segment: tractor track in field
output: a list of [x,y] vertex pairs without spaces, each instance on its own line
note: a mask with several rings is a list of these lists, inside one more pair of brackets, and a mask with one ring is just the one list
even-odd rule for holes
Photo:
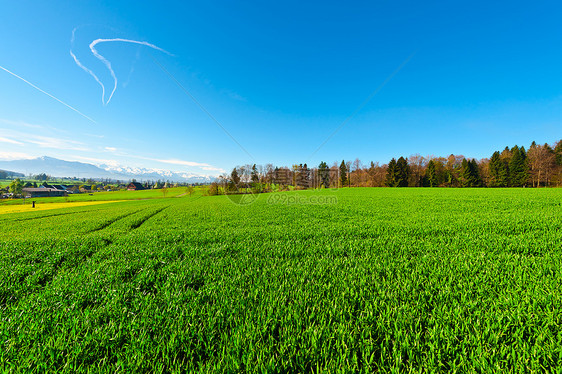
[[133,212],[121,215],[107,221],[101,224],[97,227],[86,232],[86,234],[88,234],[96,232],[102,230],[106,228],[114,223],[126,218],[127,217],[137,213],[141,211],[143,209],[140,209]]
[[155,211],[144,217],[140,220],[136,222],[135,222],[130,226],[131,230],[135,230],[137,229],[145,223],[146,221],[155,216],[161,212],[169,207],[170,206],[166,206],[162,208]]
[[[7,301],[15,295],[12,291],[4,294],[0,294],[0,306],[12,303],[23,298],[29,297],[29,295],[43,290],[51,285],[53,281],[59,274],[62,268],[67,267],[71,262],[74,267],[89,261],[102,248],[111,246],[114,242],[114,238],[103,236],[96,239],[85,239],[91,244],[87,244],[88,247],[76,252],[65,253],[50,266],[51,268],[33,282],[40,288],[32,290],[27,294],[21,295],[9,302]],[[143,209],[138,210],[118,216],[103,223],[93,229],[86,232],[86,234],[98,232],[117,222],[127,218],[142,211]],[[134,222],[130,225],[130,229],[134,230],[140,227],[147,221],[160,213],[170,206],[165,206],[154,211]],[[69,212],[31,218],[33,219],[72,214],[76,214],[81,212]],[[21,283],[34,274],[28,273],[20,277]]]
[[32,220],[46,218],[58,216],[75,214],[84,213],[82,212],[64,212],[66,213],[61,213],[45,215],[41,216],[25,218],[20,218],[9,220],[9,219],[6,221],[13,222],[27,221]]

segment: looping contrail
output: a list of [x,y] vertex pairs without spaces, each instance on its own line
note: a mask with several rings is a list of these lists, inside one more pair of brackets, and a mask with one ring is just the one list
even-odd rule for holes
[[94,123],[96,123],[96,121],[89,117],[84,114],[78,110],[66,103],[54,96],[43,90],[25,79],[9,70],[1,66],[0,67],[0,68],[15,77],[21,80],[34,88],[39,91],[59,102],[74,111],[90,121]]
[[[98,52],[96,45],[107,42],[122,42],[143,45],[148,47],[165,53],[171,55],[169,52],[153,44],[146,42],[120,38],[113,38],[111,39],[96,39],[90,43],[89,48],[93,55],[105,65],[109,71],[114,81],[114,85],[109,98],[105,102],[105,86],[93,71],[84,66],[78,59],[71,50],[70,53],[76,64],[95,79],[102,88],[102,104],[107,105],[113,97],[117,87],[118,80],[112,67],[111,62]],[[72,35],[71,44],[74,40],[74,36],[75,28]]]
[[103,84],[95,74],[95,73],[83,65],[74,54],[71,49],[70,54],[73,58],[76,64],[95,79],[97,83],[101,86],[102,90],[102,104],[104,104],[105,88]]

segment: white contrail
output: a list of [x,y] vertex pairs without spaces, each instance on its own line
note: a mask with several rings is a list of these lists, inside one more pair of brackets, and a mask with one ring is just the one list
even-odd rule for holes
[[[114,86],[108,99],[105,102],[105,89],[104,85],[94,73],[83,65],[76,57],[71,50],[70,53],[77,65],[93,77],[102,87],[102,101],[103,105],[107,105],[110,101],[117,87],[118,81],[110,61],[100,54],[95,47],[98,44],[108,42],[121,42],[137,44],[146,46],[165,53],[171,55],[169,52],[153,44],[146,42],[120,38],[114,38],[112,39],[96,39],[90,43],[89,47],[94,56],[102,62],[108,69],[114,81]],[[74,29],[71,41],[74,41]]]
[[103,84],[95,74],[89,69],[84,66],[78,59],[71,50],[70,54],[73,58],[76,64],[95,79],[102,88],[102,104],[104,104],[105,88]]
[[78,110],[66,103],[52,95],[38,87],[25,79],[5,68],[1,66],[0,65],[0,69],[1,69],[21,80],[41,92],[54,99],[67,107],[94,123],[96,123],[96,121],[89,117],[84,114]]

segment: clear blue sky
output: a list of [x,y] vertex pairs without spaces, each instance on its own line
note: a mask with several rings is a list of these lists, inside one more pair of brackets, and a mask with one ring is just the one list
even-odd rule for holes
[[[407,2],[403,1],[327,2],[286,1],[282,2],[103,2],[75,2],[16,1],[3,3],[0,13],[0,65],[30,82],[95,121],[89,119],[0,69],[0,158],[5,159],[47,155],[64,159],[214,174],[244,163],[285,165],[354,159],[386,163],[391,158],[413,154],[446,156],[452,153],[483,159],[502,147],[558,141],[562,136],[562,5],[556,2]],[[154,61],[166,69],[245,149],[232,140]],[[93,46],[102,59],[96,57],[89,47],[93,40],[118,38],[149,43],[169,53],[147,46],[123,41],[99,42]],[[74,61],[70,52],[97,77],[107,92],[102,100],[102,86]],[[118,85],[109,101],[114,81],[102,58],[110,62]],[[339,132],[312,154],[345,121]],[[369,102],[364,101],[380,87]]]

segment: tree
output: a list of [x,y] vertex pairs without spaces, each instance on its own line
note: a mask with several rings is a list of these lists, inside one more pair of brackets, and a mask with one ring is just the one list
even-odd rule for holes
[[318,169],[318,174],[320,181],[320,185],[324,187],[325,188],[329,188],[330,186],[330,171],[328,166],[326,162],[323,161],[319,164]]
[[310,186],[310,170],[308,167],[306,163],[303,165],[299,165],[298,176],[298,185],[301,187],[305,188],[309,188]]
[[461,187],[470,187],[470,168],[467,160],[463,158],[461,165],[459,176],[459,180]]
[[520,187],[525,186],[529,178],[528,167],[528,162],[526,154],[524,147],[518,147],[516,144],[511,151],[512,155],[511,159],[509,163],[509,172],[510,186],[515,187]]
[[351,180],[351,185],[352,184],[356,186],[360,186],[362,181],[362,178],[363,170],[361,161],[357,158],[356,158],[353,163],[353,171],[350,175],[350,180],[352,176],[354,180]]
[[240,182],[240,178],[238,174],[238,172],[236,168],[233,168],[232,172],[231,173],[231,182],[232,182],[236,185],[238,185]]
[[419,187],[423,185],[424,173],[423,173],[426,161],[426,158],[418,154],[414,154],[416,155],[411,155],[408,159],[408,163],[410,170],[411,185],[415,187]]
[[347,181],[347,168],[344,160],[342,160],[342,161],[339,168],[340,176],[340,182],[342,187],[344,187]]
[[562,140],[561,140],[557,142],[554,148],[555,158],[556,163],[558,166],[562,166]]
[[33,179],[35,179],[41,181],[45,181],[49,179],[49,176],[44,173],[40,173],[40,174],[34,176]]
[[461,187],[480,187],[482,184],[481,179],[479,174],[478,165],[474,159],[468,161],[465,159],[462,160],[460,171],[459,180]]
[[481,187],[483,186],[483,182],[480,173],[478,164],[475,159],[471,159],[473,160],[469,161],[469,166],[471,178],[472,186],[470,187]]
[[395,158],[392,158],[387,167],[387,174],[385,184],[389,187],[397,187],[396,176],[396,162]]
[[259,181],[258,170],[257,172],[256,164],[253,164],[251,171],[251,179],[252,183],[257,183]]
[[459,187],[459,173],[462,165],[462,161],[465,157],[461,155],[456,155],[450,154],[446,160],[446,164],[444,166],[443,177],[443,181],[444,185],[451,187]]
[[238,191],[238,187],[240,182],[240,177],[238,173],[237,168],[233,168],[233,169],[230,176],[230,180],[228,184],[228,190],[232,192]]
[[395,170],[395,179],[397,187],[407,187],[408,185],[409,178],[410,174],[410,169],[407,161],[408,160],[403,157],[401,157],[397,160]]
[[344,164],[346,165],[347,175],[347,179],[348,187],[351,187],[351,178],[352,166],[352,162],[350,161],[348,161]]
[[220,191],[219,188],[218,183],[214,182],[212,182],[207,189],[207,191],[206,191],[209,196],[214,196],[219,195]]
[[538,188],[543,181],[545,186],[549,183],[549,178],[556,166],[556,155],[554,150],[547,144],[540,146],[533,142],[527,154],[529,162],[530,172],[532,179],[532,184]]
[[14,194],[14,197],[22,195],[23,191],[23,182],[18,178],[17,178],[11,182],[9,186],[10,191]]
[[499,152],[497,151],[493,153],[493,154],[489,162],[489,187],[504,187],[508,186],[509,182],[508,171],[508,166],[505,160],[501,157]]
[[430,160],[427,166],[426,172],[425,175],[426,185],[430,187],[434,187],[438,185],[437,181],[437,177],[435,164],[433,160]]

